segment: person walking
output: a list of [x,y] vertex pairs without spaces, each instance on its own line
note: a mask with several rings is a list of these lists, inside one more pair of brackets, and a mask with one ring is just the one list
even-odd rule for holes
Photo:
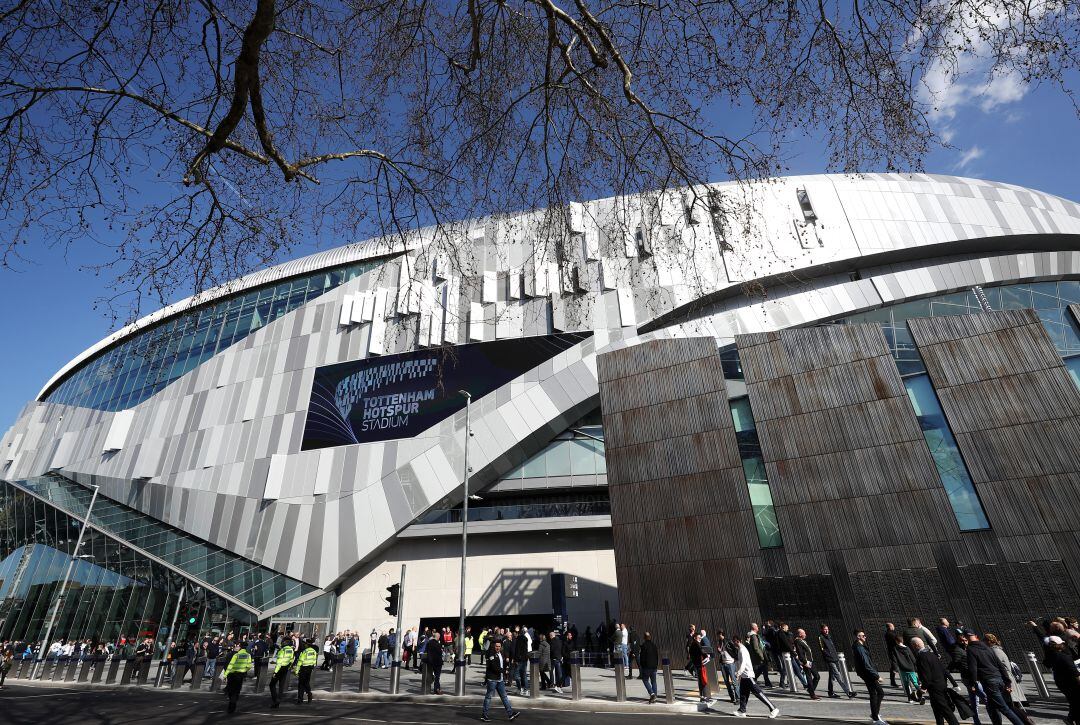
[[652,641],[650,632],[646,631],[643,636],[643,640],[640,644],[638,658],[640,676],[649,698],[649,704],[655,703],[657,697],[657,671],[659,664],[659,653],[656,644]]
[[3,689],[5,679],[12,666],[14,659],[14,652],[10,644],[5,644],[2,652],[0,652],[0,689]]
[[736,704],[738,700],[737,695],[737,680],[735,677],[735,652],[732,642],[728,640],[723,630],[719,630],[718,634],[717,651],[717,656],[719,657],[720,667],[727,691],[732,704]]
[[874,665],[868,648],[866,644],[866,634],[861,629],[854,632],[855,641],[852,648],[853,660],[853,665],[856,672],[864,682],[868,691],[870,702],[871,716],[875,725],[888,725],[880,716],[880,706],[885,694],[880,683],[880,675]]
[[821,624],[818,639],[818,646],[828,670],[828,695],[831,699],[839,696],[834,693],[834,681],[839,683],[841,688],[849,698],[854,698],[855,694],[849,686],[846,678],[841,671],[838,651],[830,633],[829,625]]
[[1046,638],[1046,651],[1045,664],[1051,671],[1055,684],[1068,703],[1069,709],[1066,721],[1070,725],[1077,725],[1080,721],[1080,674],[1071,653],[1067,650],[1065,640],[1057,635],[1051,635]]
[[1000,639],[992,633],[987,633],[984,641],[1005,669],[1006,674],[1004,698],[1007,704],[1020,719],[1024,721],[1025,725],[1033,725],[1025,709],[1026,701],[1022,688],[1015,679],[1013,670],[1015,666],[1009,659],[1002,646]]
[[893,688],[897,687],[897,677],[899,670],[896,661],[896,638],[901,635],[897,631],[894,623],[888,621],[885,626],[884,639],[884,643],[890,666],[890,683]]
[[700,630],[695,633],[694,639],[690,646],[689,653],[691,666],[697,677],[699,693],[699,701],[705,703],[712,702],[709,693],[708,677],[706,666],[708,657],[702,644],[704,634]]
[[945,667],[941,659],[917,636],[912,641],[911,649],[915,650],[916,665],[920,686],[927,694],[937,725],[959,725],[949,693]]
[[769,710],[769,718],[775,718],[781,713],[766,696],[756,682],[755,669],[752,663],[752,657],[749,650],[742,642],[738,635],[733,635],[732,640],[737,653],[735,659],[736,670],[735,677],[738,683],[739,697],[739,708],[732,714],[737,717],[745,717],[749,695],[754,694]]
[[283,692],[289,667],[293,664],[294,656],[294,649],[287,640],[277,649],[274,662],[274,669],[271,676],[269,687],[272,703],[270,708],[278,708],[280,704],[280,699]]
[[549,634],[550,654],[552,662],[553,680],[553,688],[556,693],[562,694],[562,686],[564,682],[563,671],[564,645],[562,638],[554,630]]
[[503,679],[507,664],[502,651],[502,642],[496,641],[492,651],[485,655],[485,695],[480,720],[486,722],[490,721],[488,714],[491,697],[494,693],[498,694],[507,714],[509,720],[513,720],[518,717],[519,713],[513,710],[511,703],[506,693],[505,684]]
[[377,645],[378,653],[374,667],[377,668],[386,668],[390,666],[389,643],[389,638],[386,633],[382,633],[377,640]]
[[239,643],[238,648],[229,661],[224,672],[226,683],[226,693],[228,697],[228,705],[227,712],[231,714],[236,712],[237,707],[245,676],[252,668],[252,658],[243,643]]
[[[900,672],[906,695],[909,701],[916,702],[921,705],[923,701],[922,692],[919,685],[915,655],[912,649],[906,645],[900,635],[895,636],[893,658]],[[916,640],[921,638],[913,638],[912,643]]]
[[[1009,706],[1004,695],[1010,689],[1006,684],[1010,679],[1007,669],[990,649],[973,630],[968,629],[963,632],[967,639],[967,664],[971,680],[981,685],[986,699],[987,710],[993,725],[1001,725],[1003,715],[1014,725],[1026,725]],[[974,683],[970,690],[975,691]]]
[[305,695],[309,704],[313,699],[311,687],[311,677],[314,669],[318,662],[318,652],[311,640],[305,640],[304,645],[296,659],[294,666],[294,672],[298,676],[297,697],[296,704],[303,704]]
[[529,644],[526,635],[521,631],[516,629],[513,642],[514,680],[517,687],[519,696],[524,696],[528,687]]
[[763,676],[763,680],[765,687],[772,687],[768,669],[768,665],[767,652],[763,638],[756,623],[751,623],[750,628],[746,638],[746,646],[750,655],[755,679],[759,676]]
[[805,685],[810,699],[814,701],[823,699],[816,694],[816,687],[820,681],[820,677],[815,668],[812,649],[806,639],[806,631],[800,628],[796,632],[796,637],[794,643],[794,657],[801,667],[805,681]]
[[441,684],[441,677],[444,658],[444,650],[442,646],[438,646],[430,644],[425,650],[425,662],[428,666],[431,678],[431,694],[438,695],[442,695]]
[[539,671],[541,680],[540,685],[540,690],[546,690],[550,688],[552,682],[550,674],[552,667],[550,640],[546,637],[541,637],[538,647],[539,663]]

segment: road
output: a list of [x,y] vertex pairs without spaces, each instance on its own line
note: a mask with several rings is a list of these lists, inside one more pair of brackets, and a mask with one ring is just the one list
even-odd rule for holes
[[[324,697],[302,707],[285,701],[279,709],[269,709],[269,695],[243,694],[238,712],[233,716],[226,715],[226,700],[222,694],[182,691],[106,690],[32,686],[24,684],[11,684],[11,680],[0,693],[0,710],[3,722],[15,725],[37,725],[45,723],[124,725],[152,721],[198,725],[226,720],[230,723],[272,725],[313,725],[320,722],[340,721],[351,724],[446,725],[479,721],[480,702],[438,704],[358,702]],[[687,723],[689,718],[736,721],[734,717],[705,714],[632,713],[628,712],[597,713],[566,709],[554,710],[529,709],[526,705],[516,723],[551,725],[579,722],[586,715],[591,725],[641,725]],[[505,712],[493,701],[490,715],[493,722],[506,722]],[[794,719],[777,718],[776,723],[796,723]],[[759,706],[752,714],[763,714]]]

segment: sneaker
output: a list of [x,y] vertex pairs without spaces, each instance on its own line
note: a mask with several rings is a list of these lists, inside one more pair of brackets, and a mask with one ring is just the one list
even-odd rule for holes
[[770,719],[774,719],[779,716],[780,712],[779,708],[774,708],[771,710],[769,715]]
[[555,692],[559,694],[563,694],[563,691],[561,687],[556,686],[554,689]]
[[815,695],[810,698],[813,701],[819,701],[823,699],[819,696]]
[[744,718],[747,716],[745,711],[739,710],[737,710],[732,713],[733,716],[738,717]]
[[651,704],[655,703],[656,699],[656,695],[655,694],[650,696],[648,701],[650,705]]
[[853,693],[848,693],[848,697],[849,699],[853,699],[857,697],[856,693],[852,692]]
[[508,720],[512,720],[511,721],[515,719],[519,716],[520,712],[518,711],[514,711],[509,715]]
[[482,714],[479,719],[483,722],[491,722],[490,718],[486,715]]

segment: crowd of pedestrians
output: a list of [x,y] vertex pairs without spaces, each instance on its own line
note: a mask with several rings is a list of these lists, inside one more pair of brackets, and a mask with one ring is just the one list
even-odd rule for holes
[[[358,632],[348,630],[310,640],[291,633],[208,634],[180,639],[166,646],[150,637],[123,637],[112,643],[58,639],[45,648],[45,662],[102,661],[115,657],[140,662],[163,654],[162,680],[170,682],[178,662],[189,677],[198,665],[204,678],[221,677],[231,712],[235,711],[244,677],[269,666],[271,707],[279,707],[284,676],[291,671],[297,675],[297,704],[312,702],[311,677],[322,653],[324,670],[339,662],[351,667],[361,654],[371,658],[372,667],[388,668],[397,655],[403,667],[429,672],[432,693],[441,694],[444,671],[453,671],[459,645],[468,665],[478,656],[485,693],[481,718],[487,721],[490,702],[497,694],[511,720],[517,717],[506,692],[512,687],[521,696],[531,689],[531,660],[538,663],[539,689],[560,693],[571,684],[571,660],[583,652],[602,652],[633,678],[635,666],[650,703],[656,702],[660,654],[650,632],[640,634],[626,623],[613,622],[588,629],[580,639],[576,626],[545,632],[525,626],[465,628],[462,639],[449,627],[408,628],[402,635],[399,652],[396,630],[372,631],[365,642]],[[760,701],[771,718],[780,715],[767,690],[787,687],[789,676],[798,681],[811,701],[842,697],[859,698],[841,654],[866,691],[872,722],[882,725],[883,675],[913,703],[928,704],[938,725],[957,725],[961,719],[980,725],[980,704],[994,724],[1031,725],[1019,667],[1010,660],[998,636],[941,618],[932,629],[915,617],[900,623],[885,623],[877,651],[885,657],[875,661],[867,631],[855,630],[847,647],[837,643],[828,624],[819,624],[812,638],[804,627],[791,628],[786,622],[750,623],[745,633],[712,632],[690,625],[685,644],[686,670],[697,682],[700,699],[711,702],[721,683],[710,683],[710,671],[718,674],[730,701],[738,707],[732,714],[745,717],[751,696]],[[1041,662],[1070,706],[1067,722],[1080,725],[1080,624],[1074,619],[1059,618],[1027,623],[1041,650]],[[7,641],[0,644],[0,689],[14,661],[41,658],[42,643]]]

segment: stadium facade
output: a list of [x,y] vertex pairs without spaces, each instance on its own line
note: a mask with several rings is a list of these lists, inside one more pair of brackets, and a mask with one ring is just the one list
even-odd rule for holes
[[1080,445],[1080,204],[1002,183],[929,175],[804,176],[576,204],[562,210],[467,222],[400,241],[357,243],[267,269],[153,313],[86,350],[53,376],[0,441],[0,637],[41,637],[94,486],[100,491],[56,627],[57,636],[113,638],[121,634],[166,632],[173,620],[200,630],[288,623],[303,629],[387,629],[383,597],[406,563],[405,620],[443,624],[457,617],[466,391],[471,394],[468,614],[473,621],[546,623],[559,616],[583,628],[619,614],[673,646],[688,621],[735,629],[767,616],[866,627],[912,614],[951,616],[1008,630],[1018,616],[1077,610],[1080,600],[1077,455]]

